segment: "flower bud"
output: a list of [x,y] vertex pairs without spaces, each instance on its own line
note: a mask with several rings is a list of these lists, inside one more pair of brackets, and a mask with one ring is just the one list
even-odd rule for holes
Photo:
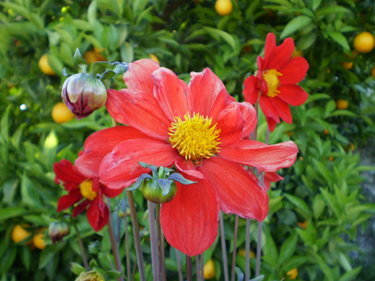
[[53,244],[55,244],[56,241],[58,241],[62,242],[64,237],[70,234],[70,225],[65,221],[59,222],[61,221],[54,221],[56,222],[52,222],[49,227],[49,235],[51,239]]
[[78,73],[80,74],[75,74],[67,78],[63,85],[61,95],[64,102],[73,114],[79,119],[89,116],[92,112],[106,104],[107,95],[105,86],[101,80],[97,79],[90,75],[85,73]]
[[154,203],[160,204],[170,202],[175,196],[177,192],[177,188],[176,184],[172,181],[170,183],[170,188],[167,192],[167,194],[163,195],[163,189],[154,181],[144,181],[141,188],[144,198]]
[[95,270],[91,270],[93,271],[85,272],[81,272],[79,276],[74,280],[76,281],[105,281],[104,277],[97,271]]

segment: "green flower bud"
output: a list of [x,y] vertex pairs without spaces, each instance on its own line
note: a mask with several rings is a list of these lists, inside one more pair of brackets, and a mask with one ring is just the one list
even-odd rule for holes
[[77,281],[105,281],[104,277],[97,271],[96,270],[92,270],[92,271],[87,272],[83,272],[74,280]]
[[170,187],[166,194],[164,190],[165,195],[163,195],[163,189],[158,185],[157,181],[152,181],[144,180],[142,184],[141,188],[144,198],[152,202],[157,204],[170,202],[175,196],[177,192],[177,188],[176,184],[172,181],[170,181]]
[[65,221],[59,222],[61,221],[54,221],[56,222],[52,222],[49,226],[49,235],[54,245],[56,241],[58,241],[62,242],[64,237],[70,234],[71,229],[70,228],[70,224]]
[[85,73],[79,73],[71,76],[66,79],[63,85],[61,95],[64,102],[70,110],[76,116],[78,120],[84,117],[88,116],[94,111],[105,105],[107,97],[106,89],[104,84],[101,80],[97,79],[90,75]]

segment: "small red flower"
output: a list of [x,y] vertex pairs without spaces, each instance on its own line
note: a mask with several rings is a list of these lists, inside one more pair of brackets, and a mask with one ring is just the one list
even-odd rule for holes
[[296,106],[302,105],[306,101],[308,94],[302,88],[296,84],[303,80],[306,75],[309,65],[307,61],[302,57],[291,58],[295,46],[292,38],[287,38],[280,46],[276,46],[275,35],[271,32],[266,39],[264,58],[258,56],[257,61],[258,67],[258,71],[255,76],[251,76],[245,79],[243,93],[246,101],[254,105],[259,98],[259,104],[266,118],[270,131],[274,130],[276,123],[280,123],[280,118],[291,125],[292,117],[289,105]]
[[99,178],[93,174],[85,175],[79,172],[75,166],[69,161],[64,159],[59,162],[54,164],[55,180],[56,184],[63,183],[64,189],[68,191],[68,194],[63,196],[58,200],[57,211],[59,212],[68,208],[77,203],[80,203],[73,208],[73,217],[77,216],[81,213],[88,207],[87,214],[88,221],[95,231],[99,231],[107,224],[109,216],[109,212],[108,208],[103,200],[103,194],[108,197],[115,197],[120,194],[122,190],[113,190],[109,189],[104,185],[99,182]]
[[291,166],[295,161],[298,147],[291,141],[271,146],[246,138],[257,124],[255,108],[247,102],[238,103],[227,92],[224,85],[216,75],[208,68],[199,73],[191,73],[192,78],[189,85],[179,79],[171,70],[161,67],[151,60],[141,60],[130,64],[124,78],[128,88],[121,91],[109,90],[106,106],[110,114],[115,120],[129,126],[121,126],[96,132],[86,141],[84,153],[75,163],[80,170],[89,169],[92,164],[84,159],[101,153],[103,148],[116,137],[118,142],[114,149],[104,157],[99,169],[100,181],[109,188],[116,189],[130,186],[146,170],[137,163],[144,162],[152,165],[169,167],[173,165],[188,179],[198,183],[187,185],[177,184],[177,194],[171,202],[162,204],[160,218],[164,234],[169,244],[190,256],[198,255],[211,246],[217,235],[219,209],[229,213],[235,213],[242,217],[263,221],[268,213],[268,196],[265,188],[260,186],[256,178],[241,165],[248,165],[260,168],[268,172]]

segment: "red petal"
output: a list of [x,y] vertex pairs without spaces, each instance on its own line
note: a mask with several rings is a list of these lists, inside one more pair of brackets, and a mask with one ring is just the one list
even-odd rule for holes
[[292,54],[295,47],[295,46],[294,42],[292,38],[286,38],[282,44],[275,49],[270,60],[270,63],[267,69],[275,69],[277,70],[284,66],[289,60]]
[[259,71],[262,71],[268,69],[270,68],[268,67],[270,62],[273,57],[273,54],[276,48],[276,43],[275,34],[271,33],[270,32],[267,36],[265,45],[264,62],[260,62],[258,58],[258,63]]
[[292,117],[290,109],[288,104],[282,100],[277,97],[276,97],[272,99],[277,108],[278,112],[278,113],[283,120],[287,123],[292,124]]
[[274,145],[267,145],[260,142],[249,140],[241,140],[236,143],[226,147],[222,147],[219,155],[225,158],[239,163],[245,165],[255,166],[265,171],[273,172],[285,167],[289,167],[294,164],[298,150],[297,146],[293,141],[289,141]]
[[239,103],[233,102],[226,107],[226,109],[222,111],[216,119],[217,123],[217,129],[221,130],[220,134],[220,138],[221,146],[226,145],[233,143],[237,141],[241,138],[243,128],[246,122],[243,118]]
[[101,189],[104,195],[110,198],[114,198],[121,194],[123,192],[123,188],[117,189],[111,189],[106,186],[107,185],[102,184],[101,187]]
[[67,209],[73,205],[78,202],[83,198],[80,192],[79,188],[73,190],[67,195],[61,196],[57,204],[57,211],[59,212]]
[[217,236],[219,207],[216,194],[208,180],[202,178],[197,184],[183,185],[176,183],[178,190],[174,199],[168,203],[162,204],[160,216],[161,224],[166,239],[170,245],[189,256],[199,255],[210,247],[215,240]]
[[275,172],[265,172],[264,175],[264,185],[267,191],[269,190],[271,182],[277,182],[283,179],[284,178],[280,176]]
[[142,59],[129,64],[129,69],[123,76],[124,79],[127,86],[130,90],[145,92],[151,95],[153,95],[154,82],[152,76],[153,72],[160,67],[158,63],[150,59]]
[[246,123],[242,131],[241,137],[249,136],[252,131],[254,130],[257,125],[257,116],[255,108],[249,103],[247,102],[241,102],[243,103],[238,103],[238,104],[240,107],[242,114],[244,120],[246,120]]
[[265,95],[261,95],[259,99],[259,104],[263,113],[267,117],[273,118],[278,124],[279,122],[279,116],[278,111],[275,105],[272,100],[274,98],[271,98]]
[[74,207],[76,208],[73,209],[73,214],[72,212],[73,217],[77,217],[80,214],[85,210],[87,206],[91,204],[91,201],[86,199],[87,200],[85,200],[81,203]]
[[100,204],[99,205],[100,201],[98,196],[92,203],[88,209],[87,212],[87,217],[89,222],[93,229],[97,232],[101,230],[108,222],[109,216],[109,212],[108,207],[104,204]]
[[308,96],[307,92],[304,91],[302,87],[295,85],[281,85],[277,88],[280,92],[277,97],[283,100],[289,104],[293,106],[297,106],[301,105],[307,100]]
[[126,89],[120,92],[115,90],[107,90],[108,95],[106,107],[111,116],[120,123],[129,125],[150,136],[160,139],[167,140],[169,137],[168,133],[170,125],[170,121],[161,110],[157,101],[154,97],[143,92],[134,92],[136,91]]
[[180,157],[176,160],[175,165],[178,171],[180,171],[182,174],[191,176],[192,177],[199,179],[203,179],[204,178],[202,174],[198,171],[197,172],[196,168],[191,160],[186,160],[182,157]]
[[277,123],[276,123],[276,121],[272,118],[270,118],[266,116],[266,119],[270,132],[273,132],[276,126],[276,124],[281,122],[279,121],[279,119]]
[[154,139],[155,140],[147,139],[133,139],[131,140],[125,141],[116,146],[111,153],[107,154],[105,158],[104,158],[100,167],[100,176],[101,182],[111,189],[116,189],[128,186],[129,181],[134,181],[143,173],[147,173],[149,170],[142,167],[138,162],[145,162],[145,163],[157,166],[170,166],[176,161],[179,156],[176,150],[169,143]]
[[210,112],[208,113],[208,117],[211,117],[213,121],[213,125],[214,124],[217,122],[216,120],[218,116],[230,103],[235,102],[235,99],[227,93],[226,89],[224,88],[223,88],[218,95],[211,108]]
[[284,75],[278,77],[280,83],[283,84],[296,84],[303,80],[305,78],[308,68],[309,70],[309,65],[306,59],[302,57],[295,57],[290,60],[281,68],[277,71]]
[[259,80],[254,76],[249,76],[249,77],[245,79],[244,84],[243,94],[246,101],[252,104],[255,104],[258,99],[260,90]]
[[191,80],[189,85],[192,97],[192,104],[193,112],[198,113],[204,116],[207,116],[210,110],[220,91],[225,87],[221,80],[208,68],[206,68],[201,72],[191,72]]
[[131,127],[117,126],[112,128],[104,129],[94,133],[87,138],[84,145],[84,154],[76,159],[75,164],[78,170],[88,178],[93,178],[99,176],[99,167],[105,155],[112,151],[115,146],[121,142],[127,140],[134,138],[149,138],[148,136],[137,130]]
[[80,173],[77,169],[70,161],[64,159],[59,162],[54,164],[53,168],[55,173],[55,183],[58,184],[63,183],[64,186],[66,190],[70,190],[71,188],[75,187],[81,183],[86,177]]
[[179,79],[171,70],[164,68],[160,68],[153,73],[153,76],[155,84],[154,95],[159,103],[160,107],[164,112],[167,117],[172,121],[174,120],[174,117],[178,117],[182,118],[186,113],[190,113],[191,107],[191,94],[189,89],[185,82]]
[[220,207],[225,213],[234,213],[244,218],[252,218],[260,221],[264,220],[268,212],[268,197],[267,192],[264,188],[260,187],[256,178],[239,164],[226,160],[220,157],[213,157],[204,161],[199,169],[203,172],[204,176],[210,180],[218,196]]

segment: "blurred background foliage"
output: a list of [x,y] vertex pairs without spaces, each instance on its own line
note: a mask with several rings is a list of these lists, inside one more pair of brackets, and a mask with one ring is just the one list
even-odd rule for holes
[[[296,142],[300,151],[295,166],[279,172],[285,179],[270,189],[270,212],[264,224],[262,244],[262,273],[266,276],[265,280],[324,280],[328,281],[371,280],[370,267],[361,273],[361,266],[355,268],[349,254],[359,250],[355,243],[357,233],[366,229],[368,220],[375,211],[375,204],[367,203],[360,186],[364,179],[360,172],[374,170],[374,166],[360,166],[360,158],[356,150],[374,136],[375,105],[374,90],[375,83],[374,52],[362,53],[355,51],[353,42],[357,35],[365,31],[375,34],[375,14],[373,0],[233,0],[228,16],[219,15],[212,0],[96,0],[92,1],[7,0],[0,2],[0,234],[0,280],[72,280],[74,275],[69,268],[69,262],[82,263],[74,229],[63,242],[52,246],[45,229],[56,215],[56,205],[63,189],[54,183],[53,163],[62,159],[75,160],[86,137],[95,131],[112,125],[111,119],[104,108],[77,122],[61,108],[55,107],[61,101],[60,90],[63,80],[62,71],[65,66],[69,74],[77,71],[73,61],[74,50],[78,48],[90,64],[101,60],[130,62],[143,58],[151,58],[176,72],[181,79],[188,81],[190,72],[209,67],[223,80],[229,93],[242,102],[243,79],[257,69],[256,56],[263,55],[265,38],[268,32],[274,32],[279,44],[287,37],[292,37],[297,44],[293,56],[304,56],[311,64],[306,79],[300,83],[310,95],[305,105],[292,109],[294,124],[280,123],[270,137],[270,144],[291,139]],[[77,221],[84,242],[93,266],[107,271],[112,270],[113,259],[107,229],[95,233],[88,224],[85,216],[80,216]],[[245,220],[240,219],[238,244],[233,245],[234,216],[224,216],[229,261],[234,246],[239,250],[236,262],[243,272],[246,266],[243,251],[245,239]],[[135,191],[148,279],[152,280],[146,206],[141,193]],[[121,257],[125,265],[124,231],[126,226],[131,234],[132,226],[121,218],[126,210],[124,197],[111,200],[114,221],[118,225]],[[212,280],[223,280],[221,247],[219,242],[205,252],[205,264],[212,258]],[[167,247],[168,280],[177,280],[176,251]],[[257,223],[251,225],[251,248],[255,250],[257,242]],[[266,124],[260,112],[259,139],[265,141]],[[122,79],[113,79],[111,87],[118,89],[125,87]],[[130,234],[131,260],[132,268],[136,260],[132,236]],[[24,233],[13,230],[16,225],[23,226]],[[368,43],[365,39],[358,48],[365,48]],[[251,268],[255,267],[255,260],[251,259]]]

